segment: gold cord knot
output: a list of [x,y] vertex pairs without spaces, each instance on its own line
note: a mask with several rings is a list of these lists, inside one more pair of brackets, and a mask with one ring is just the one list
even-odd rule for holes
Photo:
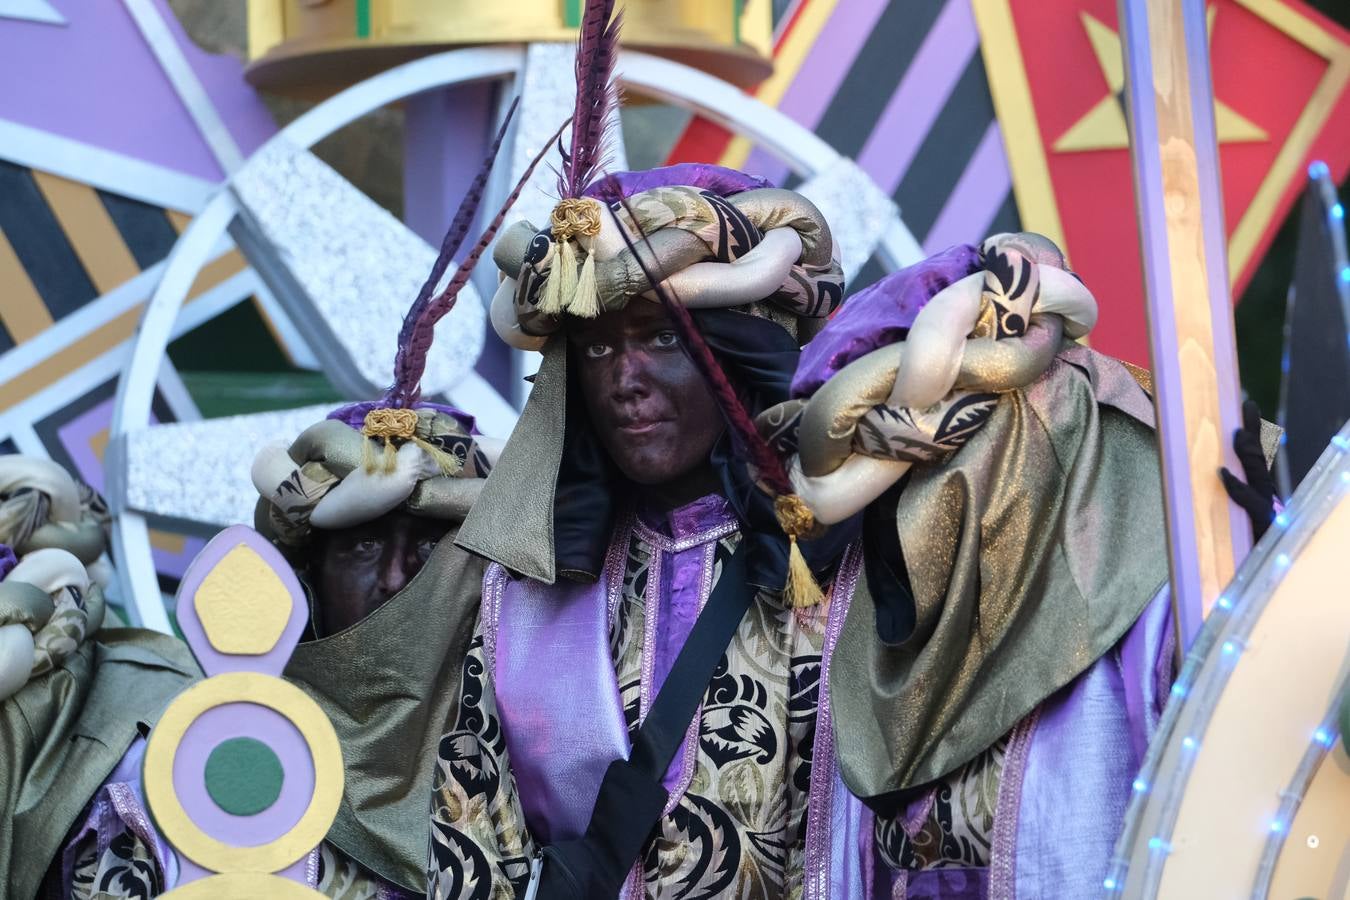
[[418,421],[418,415],[414,410],[401,408],[377,408],[369,411],[365,416],[362,431],[367,437],[382,438],[387,441],[394,438],[406,440],[414,437]]
[[570,241],[580,236],[594,237],[600,233],[602,221],[601,214],[601,205],[595,200],[588,198],[568,198],[560,201],[553,210],[550,216],[550,223],[555,241],[562,242]]
[[793,539],[809,535],[814,529],[816,525],[813,513],[802,498],[795,494],[784,494],[775,498],[775,512],[778,523],[786,535]]

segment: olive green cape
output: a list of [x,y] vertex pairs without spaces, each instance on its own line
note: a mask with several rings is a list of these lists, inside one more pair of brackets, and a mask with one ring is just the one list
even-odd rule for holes
[[134,742],[157,719],[172,698],[200,674],[185,644],[171,636],[141,629],[101,629],[50,672],[33,680],[0,705],[0,823],[0,873],[4,873],[0,897],[30,899],[83,808]]
[[485,563],[454,546],[453,532],[440,542],[423,569],[398,595],[357,624],[335,635],[297,646],[284,674],[320,703],[340,737],[346,774],[345,795],[326,841],[382,878],[418,893],[425,890],[431,784],[445,718],[459,695],[461,670],[478,612]]

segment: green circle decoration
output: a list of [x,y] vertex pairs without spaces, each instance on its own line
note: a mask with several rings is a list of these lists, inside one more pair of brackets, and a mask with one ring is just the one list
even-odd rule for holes
[[273,750],[262,742],[252,738],[240,737],[224,741],[212,750],[207,760],[204,774],[206,790],[218,807],[227,813],[239,816],[251,816],[263,812],[274,804],[280,795],[284,777],[282,764]]

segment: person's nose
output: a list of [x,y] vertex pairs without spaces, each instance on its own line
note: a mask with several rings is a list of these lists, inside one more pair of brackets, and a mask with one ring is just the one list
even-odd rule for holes
[[615,360],[614,393],[616,399],[623,400],[642,399],[651,391],[650,355],[639,349],[621,349]]
[[387,545],[381,561],[378,588],[384,600],[390,599],[402,590],[410,580],[415,571],[410,571],[407,556],[401,542],[394,541]]

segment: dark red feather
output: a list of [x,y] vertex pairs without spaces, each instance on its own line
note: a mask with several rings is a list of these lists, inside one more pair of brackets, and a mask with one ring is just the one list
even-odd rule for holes
[[618,90],[614,74],[619,48],[622,13],[615,14],[615,0],[588,0],[580,27],[575,69],[577,91],[570,146],[562,152],[562,165],[557,187],[561,198],[578,198],[606,164],[614,118],[613,113],[618,105]]
[[[495,237],[511,207],[516,201],[546,153],[568,124],[564,122],[530,163],[488,226],[442,292],[423,306],[416,318],[410,314],[405,320],[395,367],[396,377],[395,385],[387,392],[384,399],[389,405],[407,407],[420,400],[420,384],[437,322],[453,309],[460,292],[468,280],[482,255]],[[439,280],[438,276],[430,281],[432,290]]]

